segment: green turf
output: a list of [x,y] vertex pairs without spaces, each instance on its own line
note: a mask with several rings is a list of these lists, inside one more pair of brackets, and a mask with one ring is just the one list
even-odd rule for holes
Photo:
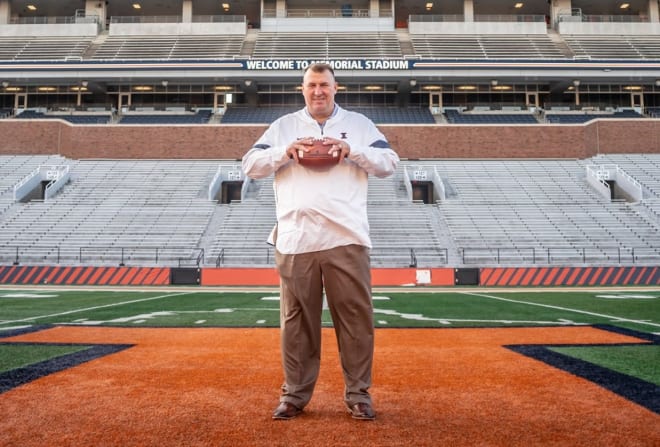
[[615,371],[641,379],[660,386],[660,345],[640,346],[589,347],[560,347],[550,348],[554,351],[598,365],[608,368]]
[[[609,324],[647,333],[660,333],[660,292],[630,292],[548,291],[538,292],[521,289],[519,293],[482,292],[478,287],[448,292],[423,292],[409,293],[405,289],[392,293],[374,292],[374,319],[376,326],[381,328],[414,327],[448,328],[453,327],[502,327]],[[191,292],[174,289],[156,289],[146,292],[128,289],[120,291],[60,291],[48,289],[35,291],[0,290],[0,338],[6,328],[47,324],[69,324],[144,327],[279,327],[279,303],[276,299],[278,292],[267,289],[257,293],[197,291]],[[621,356],[620,364],[631,367],[631,374],[648,380],[648,358],[659,364],[657,348],[610,347],[607,354],[601,354],[602,348],[579,348],[593,355],[593,362],[613,369],[608,360]],[[327,309],[322,316],[323,324],[329,327],[332,323]],[[6,362],[13,357],[0,351],[0,357]],[[651,377],[657,378],[660,373],[651,371]],[[27,362],[39,361],[39,355]],[[45,346],[45,352],[50,352],[51,347]],[[62,354],[55,352],[52,357]]]
[[63,346],[47,345],[27,344],[6,345],[0,344],[0,373],[31,365],[43,361],[52,359],[63,355],[72,353],[87,349],[87,346]]
[[[660,332],[660,298],[648,299],[639,298],[617,299],[602,298],[595,292],[549,292],[485,293],[472,290],[467,292],[433,293],[374,293],[374,319],[377,327],[473,327],[530,326],[564,324],[610,324],[646,332]],[[142,292],[128,290],[119,292],[89,292],[85,291],[63,292],[34,292],[35,295],[50,296],[42,298],[12,298],[9,291],[0,291],[0,328],[32,324],[76,324],[124,326],[191,327],[218,326],[279,327],[279,302],[263,298],[277,297],[277,292],[250,293],[230,292],[223,293],[166,291]],[[325,311],[323,317],[324,324],[331,325],[329,313]]]

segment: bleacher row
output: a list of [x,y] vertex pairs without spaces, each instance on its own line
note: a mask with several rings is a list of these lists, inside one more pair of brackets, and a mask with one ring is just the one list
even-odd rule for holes
[[[585,160],[447,160],[403,161],[395,175],[386,179],[369,179],[368,209],[373,243],[372,264],[379,267],[466,265],[641,265],[660,261],[660,154],[613,154]],[[223,205],[207,199],[208,186],[219,165],[236,161],[200,160],[72,160],[57,156],[0,156],[0,261],[7,262],[77,265],[179,265],[198,262],[204,265],[244,266],[273,265],[273,250],[265,241],[276,220],[271,177],[249,183],[244,200]],[[585,166],[589,164],[616,164],[639,182],[644,190],[644,199],[636,203],[609,200],[596,193],[586,181]],[[55,197],[47,201],[13,202],[13,185],[41,165],[68,164],[73,178]],[[404,170],[421,168],[438,172],[446,192],[446,198],[427,205],[409,199],[404,183]]]
[[[593,119],[610,118],[642,118],[641,114],[633,110],[626,109],[595,113],[589,112],[560,112],[544,111],[541,116],[530,111],[518,112],[506,112],[500,111],[488,112],[460,111],[449,107],[444,113],[445,121],[450,124],[537,124],[542,123],[565,124],[585,123]],[[436,119],[428,108],[412,107],[348,107],[347,109],[364,114],[377,124],[435,124]],[[200,110],[196,112],[176,112],[123,114],[115,122],[119,124],[138,124],[157,125],[180,124],[209,124],[214,114],[209,110]],[[229,107],[223,115],[217,117],[217,122],[225,124],[269,124],[285,114],[298,110],[302,106],[273,106],[269,107]],[[48,113],[26,110],[15,117],[19,119],[61,119],[76,124],[107,124],[113,122],[113,115],[109,113]],[[656,109],[649,109],[649,117],[656,117],[660,116]]]
[[181,35],[161,36],[148,35],[130,36],[101,36],[102,42],[93,44],[94,37],[33,37],[0,37],[0,60],[54,60],[77,59],[83,60],[190,59],[208,59],[231,58],[239,56],[255,58],[335,58],[400,58],[406,56],[442,59],[560,59],[573,57],[599,59],[660,59],[660,36],[559,35],[560,43],[556,42],[547,35],[469,35],[409,34],[413,54],[404,51],[398,33],[393,31],[376,32],[336,33],[324,32],[306,33],[284,32],[258,32],[253,48],[245,46],[246,36],[221,34],[200,36]]

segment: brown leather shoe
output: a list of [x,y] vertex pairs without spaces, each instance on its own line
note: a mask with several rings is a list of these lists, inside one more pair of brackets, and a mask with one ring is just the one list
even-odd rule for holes
[[371,405],[367,403],[358,403],[351,406],[347,405],[348,409],[351,414],[352,418],[360,420],[366,420],[370,421],[375,420],[376,415]]
[[281,402],[275,410],[272,415],[272,419],[281,420],[288,420],[293,418],[297,416],[302,413],[302,409],[299,408],[289,402]]

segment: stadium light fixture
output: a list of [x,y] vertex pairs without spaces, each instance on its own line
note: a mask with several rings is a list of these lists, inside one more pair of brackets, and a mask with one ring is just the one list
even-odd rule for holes
[[580,85],[580,80],[576,80],[578,79],[574,80],[572,81],[574,82],[572,82],[575,87],[579,87]]
[[140,8],[141,10],[141,4],[139,3],[133,3],[132,5],[133,9],[139,10]]
[[411,87],[415,87],[417,83],[416,79],[411,79],[409,82],[409,83]]
[[518,3],[515,3],[514,7],[517,9],[521,9],[524,5],[524,3],[520,2],[516,2]]
[[9,85],[9,82],[7,81],[2,81],[2,87],[6,89]]
[[248,87],[252,85],[252,80],[248,80],[250,79],[244,81],[245,87],[246,85]]
[[500,91],[505,91],[512,90],[512,86],[506,85],[496,85],[492,87],[493,90]]
[[620,9],[628,9],[630,6],[630,4],[628,3],[623,3],[620,5]]
[[217,91],[228,91],[233,90],[233,87],[228,85],[218,85],[213,88]]
[[222,7],[225,12],[228,12],[230,8],[230,7],[229,3],[222,3]]
[[52,86],[41,86],[37,88],[38,91],[43,92],[52,92],[57,90],[57,88]]
[[152,86],[142,85],[137,85],[139,86],[134,86],[133,89],[135,91],[149,91],[153,90],[153,88]]
[[425,6],[426,6],[426,10],[429,11],[433,8],[433,3],[431,2],[427,2]]
[[31,4],[27,5],[27,9],[31,11],[36,11],[37,9],[38,8],[34,5]]
[[459,90],[466,91],[470,91],[475,90],[478,88],[474,85],[460,85],[456,88]]
[[438,85],[426,85],[422,87],[423,90],[430,91],[438,91],[442,90],[442,87]]
[[659,79],[655,81],[655,85],[658,87],[660,87],[660,79]]
[[642,86],[636,85],[627,85],[629,86],[624,86],[623,89],[629,91],[640,91],[642,90]]

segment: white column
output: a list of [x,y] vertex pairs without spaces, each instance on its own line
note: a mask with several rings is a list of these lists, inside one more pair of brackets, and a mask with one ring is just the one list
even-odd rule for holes
[[86,0],[85,5],[85,14],[87,17],[92,16],[97,16],[102,27],[104,30],[107,16],[107,7],[105,1],[91,0]]
[[193,4],[192,0],[183,0],[182,9],[182,23],[191,23],[192,21],[193,9]]
[[660,20],[660,8],[659,4],[657,0],[648,0],[648,9],[647,14],[650,22],[655,23],[659,22]]
[[286,8],[286,4],[285,0],[276,0],[276,17],[279,18],[285,18],[287,14]]
[[374,18],[378,17],[380,16],[379,11],[379,0],[370,0],[369,11],[369,17]]
[[10,1],[8,0],[0,0],[0,24],[8,24],[10,20],[11,14],[11,10]]
[[474,22],[474,5],[473,0],[464,0],[463,8],[464,10],[464,21],[467,22]]
[[571,0],[552,0],[550,13],[551,15],[551,23],[553,28],[556,28],[560,15],[570,15],[572,8],[572,4]]

